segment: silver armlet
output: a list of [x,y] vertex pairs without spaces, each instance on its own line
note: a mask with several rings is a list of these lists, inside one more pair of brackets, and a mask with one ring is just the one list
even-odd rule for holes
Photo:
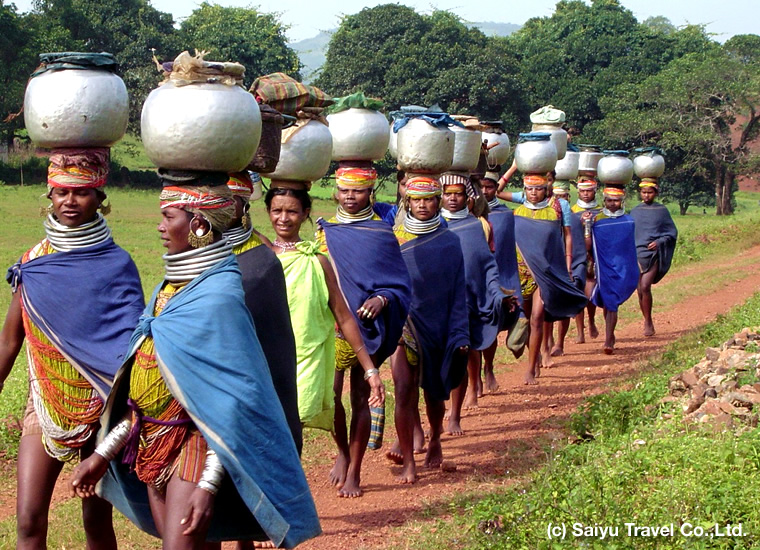
[[225,471],[216,453],[212,450],[207,450],[205,465],[200,479],[197,485],[198,488],[203,489],[214,495],[216,495],[220,487],[225,474]]
[[117,454],[125,445],[129,435],[132,425],[132,421],[127,418],[118,424],[109,432],[105,438],[96,448],[94,452],[102,457],[109,462],[114,459]]

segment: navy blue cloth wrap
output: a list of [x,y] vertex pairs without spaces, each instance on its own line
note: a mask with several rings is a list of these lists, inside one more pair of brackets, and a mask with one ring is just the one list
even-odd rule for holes
[[495,257],[498,268],[500,284],[506,289],[513,290],[522,307],[522,302],[515,244],[515,225],[513,211],[509,208],[501,204],[491,209],[488,215],[488,220],[493,227],[495,244]]
[[[346,224],[328,222],[320,218],[317,223],[324,233],[331,261],[334,265],[340,288],[359,326],[367,352],[381,362],[388,358],[396,349],[408,312],[411,301],[411,281],[401,256],[397,239],[388,224],[377,219]],[[381,295],[388,299],[388,304],[374,320],[360,319],[356,312],[369,297]]]
[[459,238],[464,259],[470,340],[470,346],[477,350],[487,349],[495,340],[498,334],[502,302],[505,296],[500,288],[499,273],[496,260],[487,243],[482,224],[479,219],[471,214],[461,220],[449,220],[449,229]]
[[421,386],[433,399],[447,400],[452,389],[458,386],[466,371],[467,355],[456,353],[459,347],[469,345],[469,338],[464,259],[459,239],[448,229],[440,227],[432,233],[420,236],[401,245],[403,260],[411,276],[412,286],[412,303],[409,312],[409,324],[419,348],[421,379]]
[[[675,249],[678,234],[677,229],[667,208],[658,202],[648,205],[641,203],[631,210],[630,214],[635,223],[635,238],[639,265],[642,273],[648,272],[657,262],[657,273],[653,282],[658,283],[670,269]],[[648,251],[647,246],[653,241],[657,241],[657,249]]]
[[105,400],[110,390],[115,375],[125,358],[130,337],[144,306],[144,298],[137,268],[128,253],[118,246],[109,238],[103,243],[67,252],[58,252],[38,257],[23,264],[19,262],[10,267],[6,278],[13,288],[20,290],[23,306],[32,321],[79,372],[86,378]]
[[597,282],[591,297],[593,303],[610,311],[616,311],[631,296],[638,286],[639,274],[634,236],[634,222],[630,215],[624,215],[618,218],[604,218],[595,222],[592,228],[596,278]]
[[[321,532],[316,510],[285,415],[276,393],[264,354],[255,331],[250,313],[245,304],[240,272],[235,257],[231,256],[203,273],[170,298],[160,315],[153,317],[156,297],[163,283],[157,287],[132,336],[128,360],[119,371],[103,417],[104,435],[126,415],[133,355],[147,336],[153,337],[158,367],[169,390],[186,411],[211,448],[216,452],[226,472],[225,480],[216,497],[208,540],[271,540],[279,547],[291,548]],[[147,498],[147,487],[116,457],[99,487],[99,492],[142,530],[157,535]]]
[[571,226],[570,224],[572,239],[572,265],[573,282],[580,290],[584,291],[587,277],[587,252],[585,244],[585,238],[584,225],[581,217],[584,212],[576,212],[571,215]]
[[570,279],[565,261],[564,242],[558,221],[528,219],[521,216],[515,216],[515,234],[516,242],[539,287],[544,304],[546,321],[553,321],[573,317],[583,310],[587,302],[586,296]]

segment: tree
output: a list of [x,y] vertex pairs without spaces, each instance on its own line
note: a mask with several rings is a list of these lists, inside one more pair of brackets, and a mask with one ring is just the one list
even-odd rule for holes
[[[0,120],[6,119],[7,115],[19,112],[23,104],[24,92],[27,80],[35,65],[35,56],[27,46],[31,38],[30,31],[23,25],[23,20],[17,13],[14,5],[5,6],[0,1],[0,115]],[[2,123],[2,140],[9,145],[12,141],[15,129],[21,126],[23,120],[20,116],[10,121]]]
[[256,77],[276,72],[285,72],[299,80],[301,65],[297,53],[287,45],[287,40],[284,33],[288,29],[272,14],[263,13],[251,8],[224,7],[204,2],[181,24],[180,35],[183,43],[197,50],[205,50],[210,52],[208,59],[223,61],[237,61],[246,67],[245,83],[248,87]]
[[407,7],[396,4],[385,4],[344,17],[339,28],[332,37],[327,50],[325,64],[314,84],[335,96],[361,91],[384,100],[387,109],[394,110],[405,104],[438,105],[452,113],[464,113],[490,119],[504,119],[516,132],[518,121],[527,117],[527,108],[522,100],[515,76],[520,62],[504,38],[488,38],[480,30],[469,28],[453,13],[438,10],[429,15],[422,15]]
[[626,84],[618,86],[613,93],[607,95],[601,105],[605,116],[598,129],[612,138],[628,144],[655,143],[666,149],[683,150],[682,173],[708,179],[712,182],[716,201],[716,211],[719,216],[733,213],[732,197],[736,176],[757,163],[757,156],[749,150],[748,145],[757,140],[760,123],[760,69],[756,63],[745,61],[726,48],[718,48],[702,53],[689,54],[673,61],[661,72],[646,79],[639,84]]

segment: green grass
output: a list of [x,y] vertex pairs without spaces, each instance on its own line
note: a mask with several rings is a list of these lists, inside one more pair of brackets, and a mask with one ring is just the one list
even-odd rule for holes
[[[590,548],[756,548],[760,543],[760,511],[756,505],[760,467],[760,431],[756,428],[743,431],[717,433],[707,428],[686,427],[676,406],[659,401],[667,392],[668,378],[699,361],[705,346],[718,345],[744,326],[755,326],[760,318],[760,294],[756,294],[744,305],[700,330],[673,343],[661,356],[647,364],[636,379],[625,383],[624,388],[587,399],[568,425],[588,442],[547,451],[548,463],[525,480],[489,494],[466,495],[430,508],[427,515],[444,517],[421,530],[417,524],[409,526],[410,537],[405,548]],[[714,525],[743,524],[744,537],[688,538],[678,532],[684,523],[711,529]],[[676,533],[673,537],[641,538],[628,537],[624,524],[633,522],[640,526],[675,525]],[[619,537],[603,540],[596,536],[573,536],[571,526],[575,525],[619,527]],[[567,537],[564,541],[547,539],[548,524],[566,525]]]

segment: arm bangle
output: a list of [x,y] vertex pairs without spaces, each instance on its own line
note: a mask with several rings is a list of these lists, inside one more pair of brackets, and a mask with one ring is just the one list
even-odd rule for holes
[[94,452],[102,457],[108,462],[112,461],[125,445],[127,441],[133,422],[129,419],[125,419],[118,424],[108,433],[104,439],[96,448]]
[[366,370],[364,374],[364,378],[365,382],[367,380],[376,374],[380,375],[379,374],[379,369],[375,368],[371,368],[367,370]]
[[214,495],[216,495],[221,485],[225,471],[216,453],[212,450],[207,450],[205,465],[200,479],[197,485],[198,488],[203,489]]

